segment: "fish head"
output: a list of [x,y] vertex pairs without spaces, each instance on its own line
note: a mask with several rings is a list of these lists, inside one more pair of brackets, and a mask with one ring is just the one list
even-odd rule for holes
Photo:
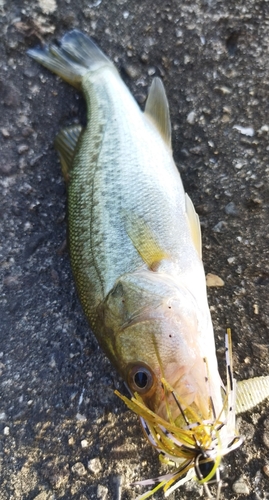
[[[215,414],[220,412],[222,406],[221,383],[218,371],[211,320],[208,309],[202,309],[187,288],[179,285],[169,277],[160,273],[155,273],[146,270],[122,276],[100,306],[98,312],[102,346],[114,364],[120,372],[132,394],[137,392],[150,410],[166,420],[181,418],[181,410],[167,386],[172,387],[184,411],[191,408],[203,419],[210,419],[209,398],[213,401]],[[163,385],[166,380],[167,388]]]
[[[227,432],[226,419],[226,410],[228,402],[223,395],[224,391],[218,370],[212,326],[208,306],[200,308],[196,299],[185,286],[178,284],[169,277],[156,272],[142,271],[122,276],[100,306],[98,312],[102,346],[123,377],[133,397],[131,401],[122,396],[128,406],[141,417],[143,426],[151,443],[160,451],[176,463],[191,463],[195,470],[210,470],[206,480],[214,476],[221,457],[233,444],[237,438],[234,421]],[[207,465],[208,461],[212,463],[211,467]],[[201,472],[200,481],[204,480]]]
[[143,270],[142,271],[121,276],[98,309],[98,325],[102,346],[123,377],[132,395],[131,399],[116,392],[129,408],[139,415],[145,434],[152,445],[158,450],[160,458],[176,465],[176,471],[165,478],[157,478],[167,494],[194,476],[203,484],[206,492],[210,496],[207,483],[216,479],[220,493],[219,466],[222,457],[242,443],[235,427],[235,393],[232,389],[233,381],[231,377],[226,396],[218,371],[212,325],[207,301],[201,301],[202,305],[188,288],[162,273]]

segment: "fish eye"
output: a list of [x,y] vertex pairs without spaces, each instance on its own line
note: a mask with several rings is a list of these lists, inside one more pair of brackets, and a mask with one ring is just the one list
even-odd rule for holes
[[141,394],[145,394],[150,390],[153,385],[154,381],[154,376],[152,372],[146,365],[142,364],[138,364],[136,365],[132,365],[129,370],[128,375],[128,384],[130,389]]

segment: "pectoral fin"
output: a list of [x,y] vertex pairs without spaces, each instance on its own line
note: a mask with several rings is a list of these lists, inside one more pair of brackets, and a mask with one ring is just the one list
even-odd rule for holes
[[194,206],[191,199],[190,198],[186,192],[185,194],[185,199],[186,211],[190,227],[191,235],[196,249],[201,259],[202,257],[202,251],[201,230],[199,217],[195,210]]
[[55,147],[59,153],[61,163],[62,171],[65,181],[68,182],[73,161],[75,150],[80,136],[83,129],[81,125],[76,125],[61,130],[56,137],[55,142]]
[[236,401],[236,414],[240,414],[253,408],[264,400],[269,397],[269,376],[261,376],[237,382]]
[[156,239],[148,225],[142,218],[136,215],[132,214],[125,214],[124,218],[125,220],[125,225],[127,233],[137,251],[143,260],[148,266],[152,270],[156,271],[161,260],[169,258],[169,255],[161,247],[156,240]]
[[167,98],[163,84],[160,78],[157,77],[153,79],[149,92],[148,98],[146,104],[145,110],[145,114],[152,120],[162,136],[167,145],[171,148],[171,126],[170,119],[169,106]]

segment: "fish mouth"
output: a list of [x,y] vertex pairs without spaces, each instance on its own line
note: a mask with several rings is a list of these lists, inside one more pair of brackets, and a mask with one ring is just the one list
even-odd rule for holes
[[167,399],[173,397],[181,415],[174,420],[167,403],[167,420],[148,408],[140,395],[136,391],[131,398],[121,395],[118,391],[114,391],[124,402],[127,406],[139,416],[144,433],[151,444],[158,451],[161,462],[175,466],[175,471],[170,474],[151,480],[142,481],[134,484],[145,485],[159,483],[156,487],[139,497],[139,500],[148,498],[162,487],[165,497],[184,483],[193,478],[203,485],[208,498],[213,498],[207,484],[217,484],[217,493],[214,500],[219,500],[220,496],[221,486],[219,467],[222,457],[240,446],[243,440],[236,432],[235,417],[235,381],[232,374],[231,349],[231,333],[228,329],[225,340],[226,356],[227,385],[220,414],[216,415],[212,399],[209,397],[209,406],[208,419],[204,419],[194,408],[185,404],[166,380],[161,377],[161,382]]

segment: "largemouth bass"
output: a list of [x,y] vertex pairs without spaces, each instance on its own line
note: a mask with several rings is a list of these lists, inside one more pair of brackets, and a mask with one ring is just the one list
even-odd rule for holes
[[61,45],[29,50],[29,55],[83,92],[87,103],[88,119],[86,128],[75,125],[60,132],[56,140],[68,192],[68,223],[71,264],[79,296],[90,325],[100,344],[125,381],[131,394],[131,399],[121,396],[128,406],[140,416],[145,433],[164,461],[172,461],[177,467],[174,473],[157,479],[158,485],[151,493],[162,486],[167,494],[193,476],[205,485],[217,475],[221,457],[242,443],[235,426],[235,393],[231,365],[230,335],[227,339],[227,366],[228,380],[226,390],[222,384],[218,370],[212,324],[207,300],[205,276],[202,260],[200,223],[191,200],[185,192],[172,156],[169,108],[163,85],[159,78],[153,79],[144,113],[140,108],[121,79],[114,65],[90,39],[75,29],[63,37]]

